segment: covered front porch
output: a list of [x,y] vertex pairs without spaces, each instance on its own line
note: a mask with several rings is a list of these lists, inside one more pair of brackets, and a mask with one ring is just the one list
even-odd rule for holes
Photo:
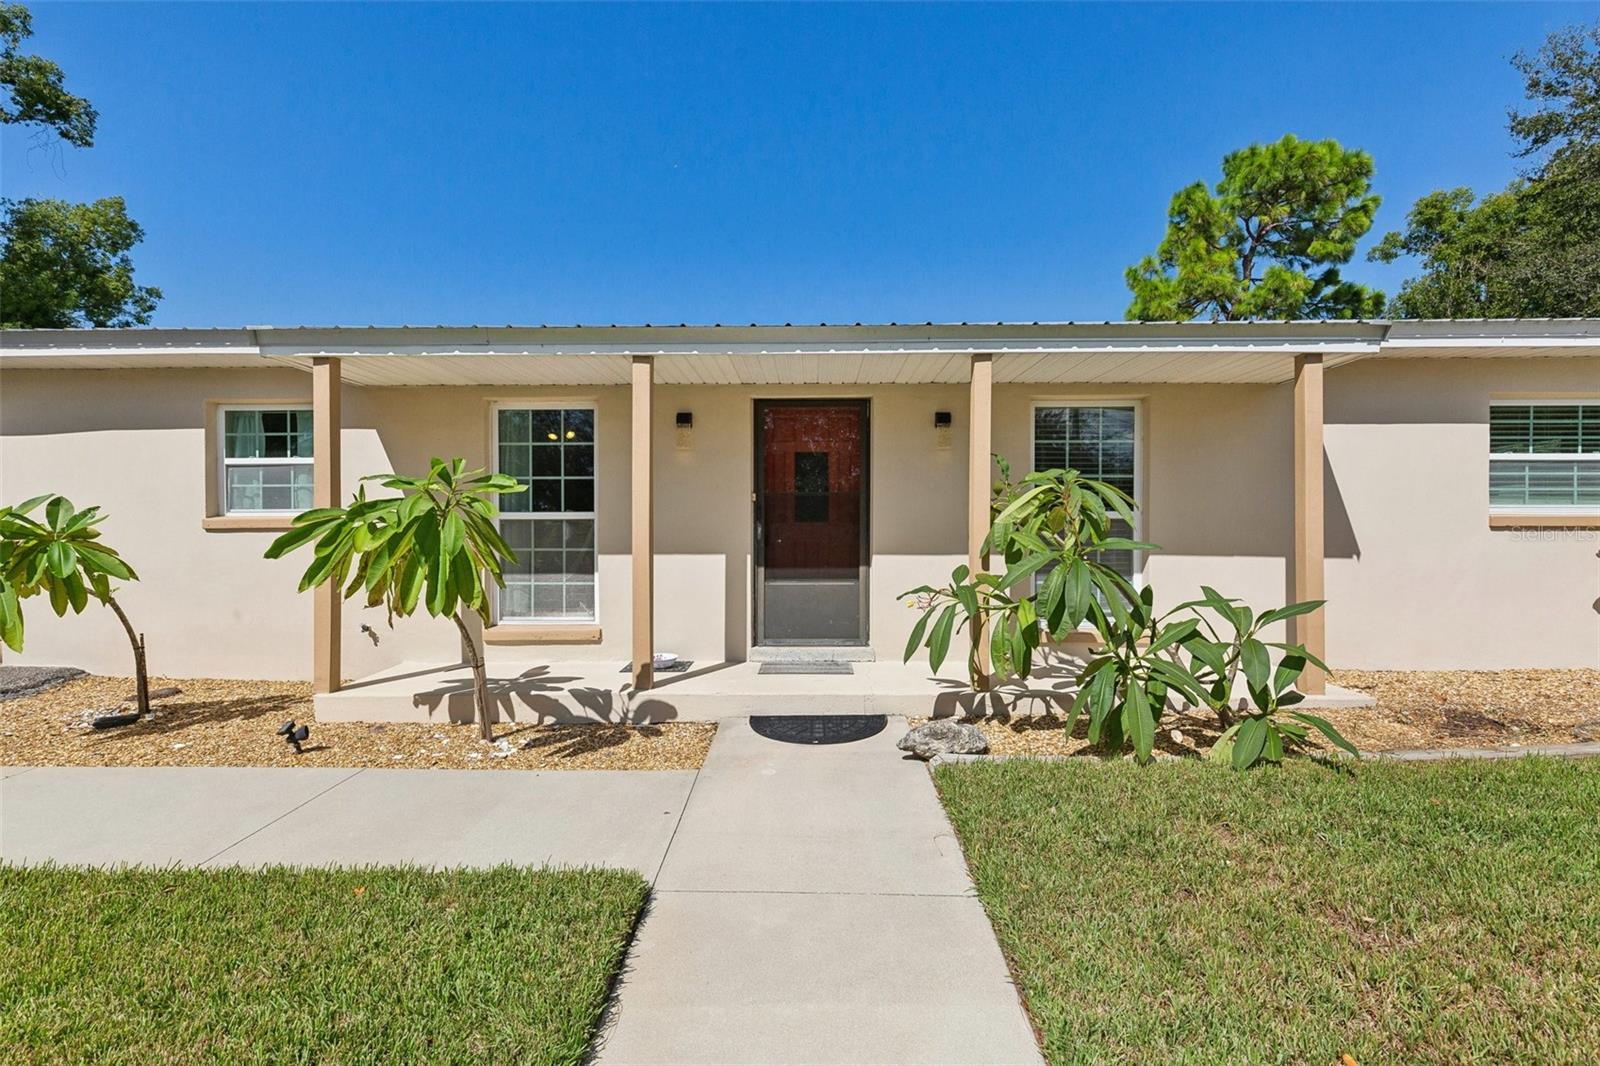
[[[1217,339],[1177,327],[1118,332],[1057,326],[987,335],[980,328],[932,327],[921,337],[851,328],[631,331],[563,330],[538,343],[493,331],[423,344],[306,335],[274,358],[308,368],[313,379],[316,505],[340,503],[344,393],[470,385],[491,412],[498,396],[554,395],[598,385],[623,402],[608,441],[625,439],[608,492],[618,495],[607,524],[612,574],[592,626],[493,624],[487,631],[491,688],[505,719],[647,721],[712,719],[753,713],[1034,714],[1063,710],[1070,700],[1077,641],[1042,664],[1032,679],[974,693],[966,682],[961,641],[941,674],[897,661],[905,626],[898,590],[943,577],[955,561],[982,568],[997,450],[1025,466],[1032,442],[1016,411],[1073,397],[1162,405],[1162,463],[1199,440],[1173,428],[1180,421],[1211,432],[1210,452],[1271,478],[1248,488],[1271,501],[1271,514],[1222,565],[1248,560],[1256,586],[1240,593],[1263,604],[1324,598],[1323,371],[1375,352],[1377,340],[1293,325]],[[872,487],[864,504],[875,527],[892,517],[897,530],[873,532],[871,587],[863,565],[863,624],[870,597],[873,633],[862,657],[839,672],[774,673],[755,661],[767,642],[746,612],[755,558],[737,533],[749,485],[728,476],[749,458],[734,457],[713,475],[692,472],[672,443],[685,409],[703,404],[702,449],[739,445],[727,427],[750,424],[738,405],[809,396],[862,397],[894,414],[872,433],[903,437],[881,455],[874,440]],[[345,670],[343,605],[332,588],[316,589],[313,661],[318,716],[327,720],[450,720],[470,717],[471,691],[464,662],[407,645],[402,660],[351,679]],[[708,567],[727,581],[709,597],[723,614],[703,624],[727,633],[713,656],[702,643],[687,673],[656,673],[655,653],[678,649],[698,603],[684,594]],[[1202,398],[1248,394],[1248,411],[1267,411],[1283,436],[1274,447],[1234,442]],[[951,489],[963,482],[964,539],[947,523],[935,549],[917,535],[922,505],[950,519]],[[1291,619],[1286,637],[1325,657],[1324,611]],[[1151,487],[1141,458],[1139,476],[1170,529],[1191,522],[1176,494]],[[1335,690],[1313,669],[1301,679],[1303,692],[1347,704],[1365,697]],[[940,444],[902,439],[926,417]],[[1213,532],[1229,523],[1213,506],[1193,514]],[[1185,557],[1197,570],[1214,551],[1195,550]],[[657,549],[663,521],[673,542],[664,554]],[[657,641],[664,622],[678,636]],[[1193,480],[1162,473],[1162,484]]]

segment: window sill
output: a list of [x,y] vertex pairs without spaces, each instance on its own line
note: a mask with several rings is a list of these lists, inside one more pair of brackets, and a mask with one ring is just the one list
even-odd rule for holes
[[1600,529],[1600,514],[1525,513],[1521,514],[1502,513],[1489,515],[1489,528],[1494,529]]
[[202,518],[202,530],[212,532],[282,532],[291,528],[295,515],[276,515],[272,514],[254,515],[210,515]]
[[556,645],[597,644],[601,642],[602,630],[598,624],[503,623],[488,627],[482,632],[485,644],[502,645]]

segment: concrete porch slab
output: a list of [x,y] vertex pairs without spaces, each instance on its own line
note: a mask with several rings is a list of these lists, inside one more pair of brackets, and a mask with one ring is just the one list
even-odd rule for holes
[[[930,673],[925,662],[852,662],[850,674],[760,674],[760,661],[696,663],[685,674],[659,674],[654,689],[634,693],[620,662],[609,660],[554,662],[517,661],[489,663],[489,686],[497,720],[524,722],[648,722],[721,720],[759,714],[883,714],[910,717],[936,717],[980,713],[986,715],[1035,715],[1065,711],[1075,690],[1075,662],[1066,658],[1040,666],[1026,683],[1011,683],[981,695],[968,690],[962,662],[947,662],[939,674]],[[347,683],[339,692],[315,696],[315,716],[322,721],[473,721],[471,669],[462,664],[405,662],[375,675]],[[1306,698],[1305,709],[1372,706],[1371,696],[1330,684],[1326,694]]]
[[[1000,710],[1013,714],[1040,714],[1064,708],[1071,697],[1071,671],[1047,666],[1026,685],[1012,685],[978,696],[968,690],[958,663],[933,676],[924,663],[852,662],[852,674],[760,674],[760,662],[696,663],[687,673],[658,675],[654,689],[634,693],[619,661],[489,663],[489,687],[498,720],[546,722],[598,721],[617,722],[709,721],[759,714],[886,714],[918,717]],[[315,696],[316,717],[323,721],[472,721],[472,675],[465,665],[407,662],[370,677],[347,683],[339,692]]]

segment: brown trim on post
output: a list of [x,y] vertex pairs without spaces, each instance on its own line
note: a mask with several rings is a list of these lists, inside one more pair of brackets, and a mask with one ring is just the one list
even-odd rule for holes
[[[315,356],[312,361],[313,447],[313,505],[318,508],[338,506],[341,492],[342,387],[339,358]],[[340,589],[333,583],[324,583],[314,589],[313,651],[313,691],[321,694],[339,690],[342,681],[341,610]]]
[[[1324,529],[1324,418],[1323,367],[1321,355],[1297,355],[1293,387],[1294,418],[1293,447],[1294,541],[1293,576],[1293,602],[1324,599],[1325,534]],[[1325,614],[1324,608],[1291,619],[1291,640],[1326,661]],[[1323,694],[1327,686],[1324,671],[1308,664],[1298,686],[1306,694]]]
[[[973,573],[985,570],[988,558],[980,550],[990,528],[992,484],[991,475],[992,456],[993,355],[974,354],[971,360],[969,412],[969,467],[967,520],[968,566]],[[988,638],[981,623],[974,619],[972,630],[982,688],[987,688],[990,663]]]
[[646,356],[634,356],[631,367],[631,466],[632,680],[635,690],[650,689],[653,684],[653,503],[652,414],[653,358]]

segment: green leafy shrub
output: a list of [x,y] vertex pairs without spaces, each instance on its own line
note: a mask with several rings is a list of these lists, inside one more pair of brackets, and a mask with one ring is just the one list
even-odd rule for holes
[[465,460],[434,460],[424,477],[382,474],[365,477],[401,495],[368,500],[364,484],[349,507],[315,508],[296,516],[290,529],[272,542],[265,557],[278,558],[305,544],[314,543],[313,559],[301,579],[300,592],[330,582],[348,598],[364,592],[367,607],[384,606],[390,618],[411,616],[420,605],[433,617],[449,617],[458,628],[473,671],[475,702],[483,738],[493,739],[483,654],[462,613],[475,612],[486,626],[491,620],[485,575],[503,588],[503,565],[515,557],[495,526],[494,495],[519,491],[522,486],[510,476],[465,469]]
[[[116,550],[101,541],[100,525],[106,517],[96,505],[78,511],[65,496],[48,493],[0,510],[0,640],[19,653],[24,647],[24,622],[21,601],[43,593],[58,617],[83,611],[92,597],[110,608],[121,623],[132,646],[135,664],[137,710],[141,716],[150,713],[144,637],[133,626],[115,597],[112,582],[137,580],[137,575]],[[43,504],[43,522],[30,514]]]

